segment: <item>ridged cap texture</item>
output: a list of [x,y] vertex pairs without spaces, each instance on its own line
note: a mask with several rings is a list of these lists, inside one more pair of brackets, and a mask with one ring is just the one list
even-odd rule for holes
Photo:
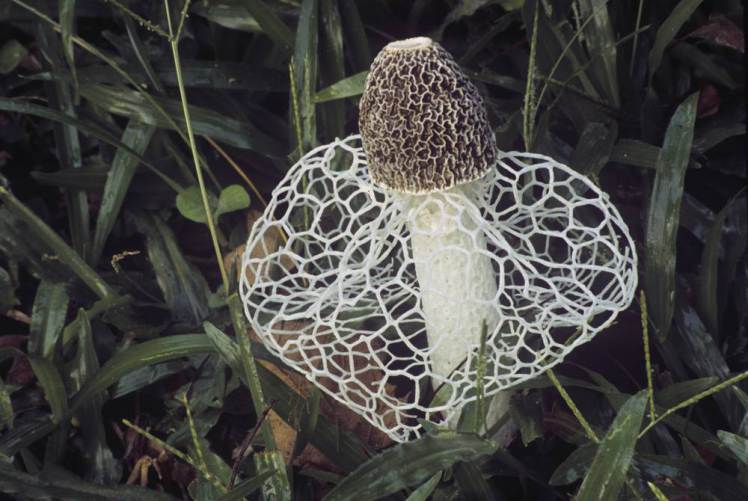
[[495,163],[497,154],[494,134],[490,127],[483,101],[479,93],[450,54],[439,44],[424,36],[391,43],[383,48],[373,61],[360,102],[359,128],[368,160],[370,176],[378,186],[405,193],[420,194],[443,190],[478,179],[487,173]]

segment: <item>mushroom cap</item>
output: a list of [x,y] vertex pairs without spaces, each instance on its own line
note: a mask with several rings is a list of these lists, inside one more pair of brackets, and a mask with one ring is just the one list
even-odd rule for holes
[[391,43],[384,47],[373,61],[360,102],[359,128],[368,159],[371,178],[378,186],[404,193],[419,194],[445,190],[457,185],[473,181],[485,175],[496,162],[497,152],[494,134],[490,127],[483,101],[479,93],[450,54],[439,44],[426,37],[418,37]]

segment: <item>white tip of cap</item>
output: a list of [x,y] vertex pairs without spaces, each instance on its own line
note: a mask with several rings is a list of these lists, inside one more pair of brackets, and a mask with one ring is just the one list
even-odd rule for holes
[[399,50],[414,50],[427,48],[433,45],[433,40],[428,37],[415,37],[389,43],[384,49]]

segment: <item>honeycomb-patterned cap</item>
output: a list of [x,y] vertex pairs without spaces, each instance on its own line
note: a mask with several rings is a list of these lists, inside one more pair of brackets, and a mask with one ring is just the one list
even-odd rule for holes
[[475,180],[486,174],[495,163],[497,154],[494,135],[489,125],[483,101],[479,93],[449,53],[439,44],[426,37],[418,37],[390,43],[374,59],[360,103],[359,127],[369,164],[369,172],[374,182],[383,187],[401,192],[416,194],[445,190],[454,186]]

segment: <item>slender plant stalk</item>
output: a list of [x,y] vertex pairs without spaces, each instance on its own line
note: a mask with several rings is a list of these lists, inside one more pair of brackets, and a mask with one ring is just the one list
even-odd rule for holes
[[589,438],[595,443],[599,443],[599,439],[590,425],[564,388],[551,369],[548,369],[546,372],[549,378],[559,392],[561,396],[576,418]]
[[179,399],[185,409],[189,429],[195,452],[198,468],[202,471],[209,473],[209,480],[220,492],[225,493],[227,492],[227,488],[211,473],[205,458],[204,452],[197,432],[189,402],[186,393]]
[[127,419],[122,419],[122,423],[150,441],[158,445],[171,454],[191,466],[202,475],[205,479],[218,488],[226,492],[225,487],[221,484],[220,480],[210,473],[208,470],[204,469],[188,455],[177,449],[144,429],[133,423]]
[[167,39],[170,38],[168,33],[167,33],[157,25],[139,15],[117,0],[104,0],[109,3],[110,3],[125,14],[129,16],[142,26],[151,31]]
[[571,48],[574,42],[581,37],[583,31],[586,27],[593,19],[599,9],[607,6],[607,0],[606,1],[594,7],[593,11],[588,16],[581,24],[566,44],[559,55],[556,59],[553,66],[550,71],[539,94],[537,101],[538,107],[542,102],[543,98],[548,88],[548,83],[553,77],[567,53]]
[[635,33],[633,43],[631,58],[629,68],[629,76],[633,75],[634,66],[636,57],[636,53],[638,46],[638,32],[641,22],[644,0],[639,0],[639,3],[637,13],[637,17],[635,27]]
[[645,427],[640,433],[638,438],[641,438],[655,426],[671,415],[679,410],[692,405],[707,397],[711,396],[748,378],[748,371],[745,371],[709,389],[679,403],[668,409],[656,419]]
[[536,0],[533,19],[533,29],[531,37],[527,79],[526,83],[523,118],[523,134],[525,145],[525,150],[529,151],[532,149],[534,130],[534,123],[537,110],[537,102],[535,98],[535,84],[537,41],[537,35],[540,5],[538,0]]
[[178,48],[178,44],[179,40],[173,36],[171,17],[168,0],[164,0],[166,14],[170,37],[170,42],[180,96],[181,103],[187,131],[187,136],[194,163],[195,170],[198,183],[214,250],[222,281],[226,294],[228,294],[230,285],[224,262],[214,221],[210,208],[208,196],[198,155],[197,148],[191,122],[189,109],[183,79]]
[[[239,345],[242,363],[242,367],[247,385],[250,391],[256,414],[259,418],[267,407],[264,397],[262,386],[257,369],[256,361],[253,355],[240,300],[236,294],[232,294],[228,299],[231,318],[236,338]],[[266,449],[272,450],[276,450],[275,440],[271,429],[265,420],[260,427]]]
[[268,204],[254,183],[243,171],[230,155],[222,148],[210,137],[205,138],[209,144],[234,170],[244,181],[263,206],[263,207],[267,207]]
[[643,337],[643,344],[645,359],[645,367],[647,379],[647,390],[650,409],[650,422],[654,422],[656,415],[654,399],[654,394],[652,376],[651,355],[650,351],[649,336],[648,319],[646,297],[645,291],[642,289],[640,292],[641,321]]

